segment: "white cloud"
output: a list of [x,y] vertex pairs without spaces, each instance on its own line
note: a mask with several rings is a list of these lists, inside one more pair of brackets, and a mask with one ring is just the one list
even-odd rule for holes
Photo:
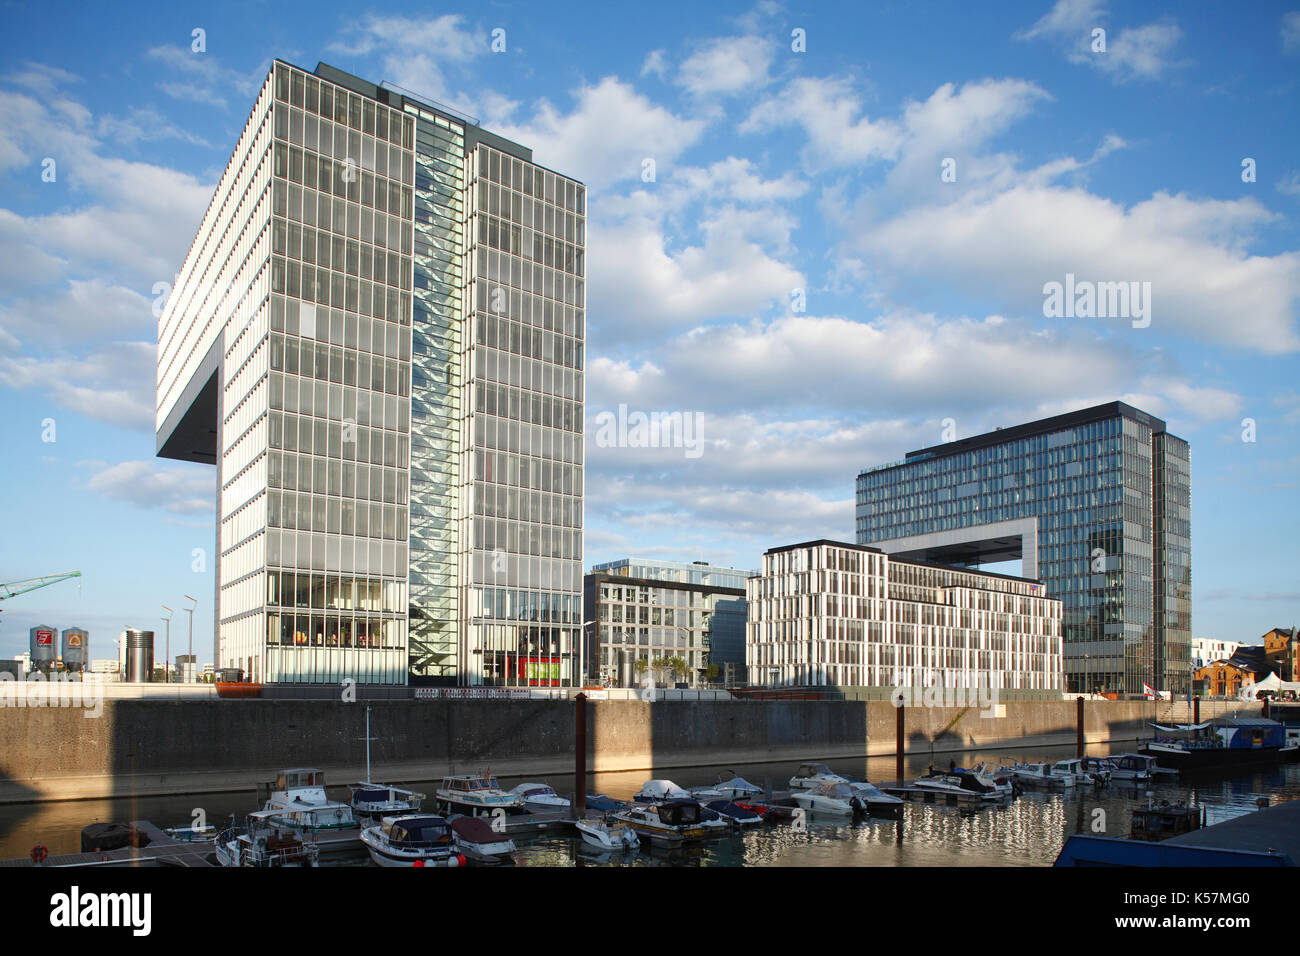
[[676,82],[695,96],[729,96],[748,91],[755,91],[770,82],[768,73],[773,59],[774,43],[769,38],[751,35],[714,39],[687,58],[679,67]]
[[468,113],[477,112],[476,100],[462,91],[465,87],[452,84],[452,77],[460,78],[460,71],[476,58],[489,51],[489,33],[465,27],[464,18],[458,14],[446,14],[438,17],[421,18],[370,15],[350,29],[346,38],[331,45],[330,49],[354,56],[378,56],[383,79],[409,90],[419,97],[434,100]]
[[46,295],[35,295],[0,306],[0,328],[18,337],[51,345],[69,346],[90,340],[117,337],[151,330],[156,323],[152,313],[152,300],[134,290],[112,284],[106,278],[96,277],[88,280],[70,279],[65,289]]
[[44,393],[52,405],[85,415],[94,420],[152,432],[154,425],[154,385],[156,346],[151,342],[122,342],[102,346],[83,356],[26,357],[0,354],[0,385],[18,389],[30,389]]
[[[1300,252],[1270,256],[1250,255],[1243,249],[1256,230],[1276,218],[1253,199],[1227,201],[1199,200],[1162,193],[1128,208],[1080,189],[1018,186],[995,196],[911,209],[883,223],[863,222],[849,244],[851,250],[874,260],[877,267],[903,275],[941,277],[946,286],[961,292],[996,296],[1006,307],[1041,315],[1044,283],[1064,280],[1067,273],[1092,281],[1144,281],[1152,283],[1152,327],[1271,354],[1300,348],[1295,322],[1295,303],[1300,297]],[[1128,324],[1107,319],[1116,330]]]
[[631,85],[611,76],[577,90],[575,108],[566,115],[545,99],[537,104],[535,117],[528,123],[497,129],[499,133],[533,148],[536,161],[581,180],[595,191],[619,181],[642,178],[645,159],[654,159],[657,180],[667,175],[678,156],[698,140],[705,126],[702,120],[681,118],[635,91]]
[[[1061,49],[1070,62],[1089,65],[1121,82],[1134,78],[1157,79],[1184,63],[1173,58],[1174,52],[1182,37],[1182,30],[1173,22],[1155,23],[1113,31],[1106,24],[1108,14],[1098,0],[1058,0],[1051,10],[1030,27],[1014,34],[1017,39],[1044,39]],[[1105,30],[1105,50],[1093,50],[1095,29]]]
[[166,464],[154,460],[144,461],[123,461],[96,473],[88,482],[88,488],[114,500],[124,501],[143,508],[160,508],[172,514],[210,513],[214,510],[215,494],[215,471],[209,467],[200,465]]
[[1284,50],[1291,53],[1300,49],[1300,10],[1286,12],[1282,18],[1280,32]]
[[640,71],[640,76],[655,75],[661,79],[665,77],[668,66],[665,49],[656,49],[647,54]]
[[862,104],[849,79],[801,77],[793,81],[780,93],[758,104],[740,126],[741,132],[763,132],[789,124],[797,124],[803,127],[810,141],[805,154],[805,165],[812,169],[858,164],[892,158],[901,144],[903,134],[897,122],[886,120],[874,121],[868,116],[860,116]]

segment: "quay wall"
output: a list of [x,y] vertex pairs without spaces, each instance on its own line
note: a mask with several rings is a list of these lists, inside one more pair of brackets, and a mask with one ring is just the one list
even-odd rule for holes
[[[574,702],[565,700],[377,700],[365,705],[326,700],[211,700],[105,700],[98,718],[77,707],[0,708],[0,803],[253,789],[289,766],[320,767],[334,785],[365,777],[366,705],[370,710],[372,775],[379,780],[430,781],[449,773],[490,769],[501,776],[571,774],[575,739]],[[890,755],[895,752],[896,710],[887,701],[600,701],[587,703],[589,771],[655,771],[661,768]],[[977,707],[907,707],[905,713],[905,750],[912,754],[1072,745],[1076,740],[1075,701],[1007,702],[988,717]],[[1186,703],[1088,701],[1085,706],[1086,743],[1124,741],[1150,735],[1149,721],[1187,720]],[[1231,709],[1256,714],[1259,706],[1242,704]],[[1203,719],[1219,712],[1203,704]]]

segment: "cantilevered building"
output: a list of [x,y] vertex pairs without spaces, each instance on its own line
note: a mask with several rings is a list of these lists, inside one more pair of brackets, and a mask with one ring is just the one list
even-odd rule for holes
[[863,471],[856,482],[856,540],[903,558],[974,567],[987,563],[1022,558],[1022,574],[1043,581],[1048,595],[1064,603],[1064,648],[1068,690],[1141,692],[1143,684],[1184,694],[1189,687],[1191,656],[1190,451],[1187,442],[1167,432],[1165,422],[1124,403],[1115,402],[911,452],[904,461]]
[[212,464],[218,473],[217,662],[261,681],[569,685],[582,681],[581,606],[585,189],[580,183],[532,163],[530,150],[491,133],[459,114],[321,64],[312,73],[275,61],[160,316],[157,388],[157,455]]

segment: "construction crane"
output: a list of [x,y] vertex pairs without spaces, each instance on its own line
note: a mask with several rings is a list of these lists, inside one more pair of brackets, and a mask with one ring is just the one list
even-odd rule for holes
[[[72,578],[81,578],[81,572],[75,570],[67,572],[7,583],[0,583],[0,601]],[[80,590],[80,582],[77,586]]]

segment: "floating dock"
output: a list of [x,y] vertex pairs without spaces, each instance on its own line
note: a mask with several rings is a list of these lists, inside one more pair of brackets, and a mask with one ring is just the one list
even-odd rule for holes
[[[38,866],[42,868],[77,867],[152,867],[209,868],[218,867],[211,842],[185,841],[176,839],[148,821],[133,821],[130,825],[150,839],[146,847],[124,847],[120,849],[50,855]],[[30,857],[0,861],[0,867],[37,867]]]
[[1286,867],[1300,865],[1300,799],[1259,810],[1159,842],[1151,842],[1076,834],[1068,839],[1054,864],[1059,867],[1109,865],[1149,867]]

